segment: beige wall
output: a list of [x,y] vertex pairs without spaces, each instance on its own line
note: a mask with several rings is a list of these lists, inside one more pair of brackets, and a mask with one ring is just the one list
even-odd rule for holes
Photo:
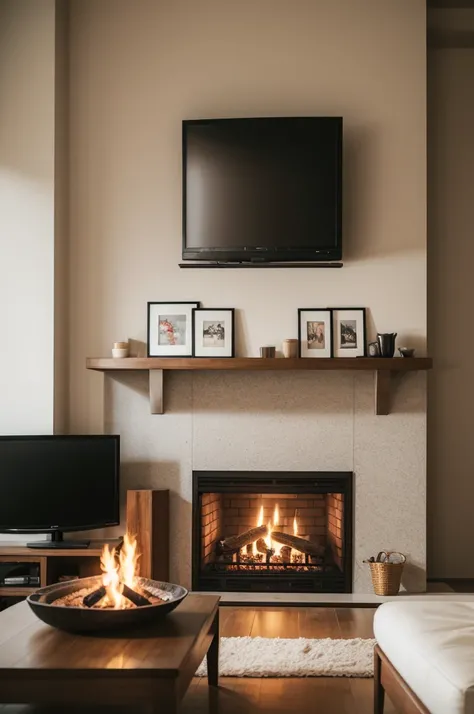
[[472,507],[474,496],[474,453],[471,448],[473,394],[471,368],[471,356],[474,349],[474,335],[471,328],[473,244],[472,235],[473,216],[474,118],[474,49],[441,49],[429,53],[429,239],[429,258],[430,351],[435,359],[436,369],[431,377],[429,423],[429,571],[431,577],[474,577]]
[[[172,489],[173,576],[185,583],[189,580],[191,468],[239,468],[350,469],[356,471],[356,589],[369,589],[368,576],[359,561],[381,546],[406,550],[412,561],[413,586],[423,588],[425,556],[425,391],[423,374],[402,380],[391,417],[374,418],[371,375],[170,375],[166,416],[150,417],[146,397],[146,375],[132,375],[108,383],[104,402],[101,375],[85,372],[85,356],[108,354],[113,341],[129,337],[146,340],[146,300],[201,300],[205,306],[237,306],[237,353],[256,356],[259,346],[297,335],[296,309],[303,306],[364,305],[370,308],[369,331],[398,331],[401,340],[424,352],[426,336],[426,96],[425,8],[423,0],[298,0],[222,2],[218,0],[155,2],[151,0],[73,0],[71,4],[71,79],[70,412],[70,429],[79,432],[103,430],[119,430],[123,438],[124,486],[164,486]],[[271,115],[343,115],[345,118],[345,267],[341,270],[179,271],[181,223],[180,143],[182,118]]]
[[69,362],[69,328],[68,324],[69,312],[69,63],[68,0],[56,0],[55,47],[55,99],[54,216],[55,225],[54,238],[54,415],[54,433],[68,433],[68,406],[69,386],[68,382]]
[[2,334],[2,348],[0,352],[0,433],[51,433],[53,429],[54,333],[54,199],[55,5],[54,0],[1,0],[0,5],[0,322]]

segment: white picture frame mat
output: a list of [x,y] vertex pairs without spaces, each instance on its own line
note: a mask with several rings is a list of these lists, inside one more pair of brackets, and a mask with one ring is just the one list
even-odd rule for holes
[[[300,317],[300,337],[301,335],[300,353],[302,358],[321,358],[326,357],[330,358],[332,354],[332,323],[331,312],[322,308],[321,310],[304,310],[299,313]],[[309,349],[307,346],[307,322],[314,322],[324,322],[325,326],[325,349]]]
[[[342,309],[332,308],[333,312],[334,342],[334,357],[353,357],[364,356],[365,351],[364,317],[361,309]],[[341,338],[340,323],[344,320],[355,320],[357,324],[357,348],[343,348],[341,345]]]
[[[199,302],[194,303],[184,303],[180,305],[176,303],[158,303],[150,305],[149,324],[149,345],[150,355],[159,357],[174,356],[179,353],[183,356],[192,356],[192,317],[193,309],[199,306]],[[185,345],[159,345],[159,315],[179,315],[183,314],[186,315]]]
[[[233,335],[232,312],[225,310],[200,309],[194,311],[194,357],[228,357],[232,356]],[[206,321],[220,322],[224,323],[225,335],[224,344],[224,348],[208,347],[202,346],[203,324]]]

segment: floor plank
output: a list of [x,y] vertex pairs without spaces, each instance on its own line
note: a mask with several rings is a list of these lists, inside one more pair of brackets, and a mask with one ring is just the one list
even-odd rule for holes
[[300,616],[300,637],[323,639],[324,638],[332,638],[334,639],[342,637],[340,625],[335,608],[302,608],[302,612]]
[[240,608],[228,607],[220,609],[219,617],[220,623],[220,633],[222,637],[231,637],[250,636],[256,613],[254,609],[245,607]]
[[354,638],[358,637],[365,638],[373,638],[373,618],[375,613],[375,609],[369,608],[337,608],[335,611],[340,628],[340,637],[345,638]]
[[292,638],[304,636],[300,634],[300,608],[279,607],[271,608],[257,608],[255,611],[255,617],[251,632],[252,637],[258,636],[271,638],[275,637]]

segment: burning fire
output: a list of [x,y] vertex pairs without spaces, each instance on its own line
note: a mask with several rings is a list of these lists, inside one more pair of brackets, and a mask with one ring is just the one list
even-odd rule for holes
[[[272,557],[281,558],[283,545],[272,538],[273,531],[280,530],[284,530],[281,526],[279,503],[275,503],[272,517],[268,521],[266,527],[266,533],[263,540],[267,549],[273,551]],[[251,545],[251,549],[244,545],[240,550],[240,557],[245,558],[250,555],[254,558],[261,558],[257,545],[257,540],[254,540]],[[262,527],[264,523],[265,515],[263,503],[259,510],[256,522],[256,527]],[[296,562],[300,556],[299,551],[291,547],[289,562]],[[297,510],[295,510],[293,521],[293,535],[298,536],[298,529]]]
[[106,594],[99,606],[106,607],[112,606],[115,609],[124,609],[129,606],[129,600],[122,595],[124,585],[136,590],[136,580],[138,569],[138,559],[136,538],[126,534],[124,537],[122,548],[117,559],[116,554],[116,548],[110,550],[107,544],[104,547],[101,555],[102,583],[106,591]]
[[[272,520],[267,523],[267,532],[264,538],[265,543],[267,548],[273,550],[275,556],[281,556],[281,552],[283,545],[277,542],[272,539],[272,533],[280,523],[280,515],[278,502],[276,503],[274,508]],[[262,526],[264,521],[264,509],[262,504],[260,509],[257,521],[257,527]],[[295,536],[298,532],[296,512],[295,513],[293,524],[293,530]],[[254,555],[258,552],[255,541],[252,546],[252,555]]]

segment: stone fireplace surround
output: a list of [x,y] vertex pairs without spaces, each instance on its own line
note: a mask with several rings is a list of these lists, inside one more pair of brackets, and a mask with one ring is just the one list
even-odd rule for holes
[[[170,576],[173,581],[192,588],[191,570],[192,472],[198,470],[352,471],[354,475],[353,593],[358,596],[373,594],[369,568],[361,561],[383,549],[398,550],[408,555],[402,586],[413,593],[426,590],[426,376],[422,373],[406,374],[397,382],[390,416],[374,416],[373,376],[365,373],[291,373],[280,375],[269,373],[234,374],[226,372],[209,374],[204,373],[167,374],[170,386],[165,416],[150,416],[147,376],[139,373],[124,375],[123,380],[106,378],[105,403],[106,432],[122,434],[122,488],[166,488],[170,490]],[[115,529],[108,529],[102,536],[112,538]],[[102,387],[101,374],[97,376],[97,391]]]

